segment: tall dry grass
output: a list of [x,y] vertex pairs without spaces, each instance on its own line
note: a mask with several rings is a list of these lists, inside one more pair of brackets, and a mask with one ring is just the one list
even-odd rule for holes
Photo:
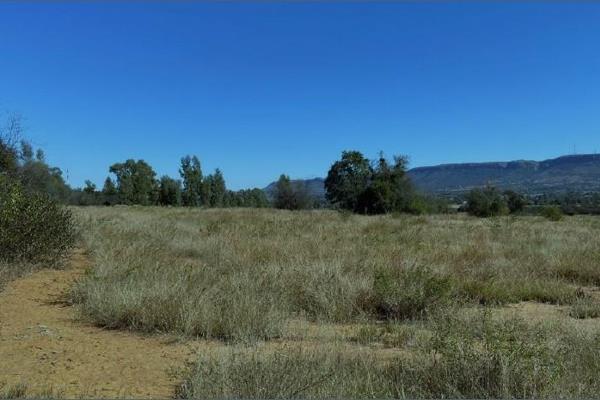
[[557,223],[534,217],[504,218],[484,220],[452,215],[383,217],[346,216],[330,211],[291,212],[271,210],[207,210],[115,207],[76,209],[86,241],[94,259],[95,268],[75,287],[74,298],[85,316],[101,326],[149,331],[177,332],[188,335],[231,340],[251,340],[278,337],[288,318],[304,317],[315,321],[346,322],[367,318],[423,318],[430,310],[452,303],[508,304],[526,300],[567,305],[578,300],[577,285],[588,285],[600,280],[600,241],[595,234],[600,224],[594,217],[576,217]]
[[[95,265],[72,290],[82,317],[101,326],[221,340],[219,351],[204,354],[185,372],[178,395],[190,398],[520,398],[600,397],[600,326],[591,319],[599,316],[600,303],[594,286],[600,281],[600,219],[593,217],[567,217],[557,222],[538,217],[506,217],[483,220],[460,215],[364,217],[327,211],[213,210],[118,207],[74,209]],[[553,310],[546,318],[537,315],[505,316],[502,306],[523,301],[544,303]],[[311,330],[303,335],[289,327],[305,323]]]

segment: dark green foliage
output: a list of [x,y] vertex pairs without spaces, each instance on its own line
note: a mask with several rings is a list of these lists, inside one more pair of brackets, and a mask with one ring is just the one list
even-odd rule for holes
[[504,215],[509,212],[505,197],[494,187],[488,186],[482,189],[478,188],[474,189],[469,192],[466,197],[467,203],[467,211],[472,215],[479,217],[490,217]]
[[448,278],[434,272],[430,269],[425,267],[411,267],[407,268],[387,268],[376,271],[373,286],[373,296],[367,307],[373,307],[375,312],[381,317],[387,319],[410,319],[421,318],[435,308],[447,302],[452,286]]
[[183,187],[181,196],[183,205],[189,207],[200,206],[209,201],[208,196],[203,196],[202,189],[202,181],[203,179],[201,167],[199,159],[195,156],[188,156],[181,158],[181,166],[179,172],[183,182]]
[[301,181],[296,181],[294,182],[290,180],[289,176],[282,174],[275,185],[274,196],[274,204],[275,208],[292,210],[309,209],[315,207],[315,200],[310,195],[306,187],[305,182]]
[[46,194],[54,199],[61,201],[66,201],[70,194],[70,187],[65,183],[60,169],[48,166],[43,160],[33,159],[24,161],[20,168],[19,174],[22,184],[30,191]]
[[325,180],[326,196],[327,200],[343,209],[352,210],[357,210],[359,206],[359,199],[368,186],[372,177],[373,173],[369,160],[364,157],[359,151],[343,151],[341,160],[335,162],[331,167]]
[[117,191],[121,202],[125,204],[150,205],[156,204],[158,196],[158,185],[155,178],[156,174],[150,165],[143,160],[137,160],[130,159],[122,163],[113,164],[108,171],[116,175],[117,181]]
[[414,194],[410,200],[409,206],[407,211],[413,214],[446,214],[451,212],[450,203],[448,200],[440,197],[428,196],[424,195]]
[[359,197],[359,201],[355,211],[367,214],[379,214],[388,213],[394,211],[409,211],[414,195],[412,187],[406,173],[407,160],[403,157],[395,157],[393,165],[389,165],[388,161],[381,155],[375,167],[372,168],[373,174],[368,185]]
[[255,187],[254,189],[243,190],[237,191],[233,191],[227,190],[225,197],[225,206],[230,207],[249,207],[260,208],[269,207],[270,205],[269,201],[264,191]]
[[210,177],[210,184],[209,201],[208,205],[212,207],[223,207],[226,193],[226,186],[224,178],[222,172],[217,168],[214,173]]
[[563,217],[563,213],[559,206],[546,206],[544,207],[543,207],[540,213],[542,216],[551,221],[560,221]]
[[180,206],[182,203],[182,197],[181,182],[165,175],[160,179],[159,196],[158,201],[160,205],[167,206]]
[[34,159],[34,150],[30,143],[22,139],[22,129],[21,118],[17,115],[11,115],[6,120],[4,126],[0,126],[0,175],[19,181],[27,191],[47,195],[56,200],[65,201],[69,198],[71,190],[62,177],[62,171],[58,168],[50,167],[45,161],[42,151],[38,149]]
[[281,209],[295,209],[294,200],[294,195],[293,190],[289,176],[282,174],[279,178],[276,184],[275,190],[274,207]]
[[102,191],[102,203],[105,205],[113,205],[118,203],[118,194],[117,189],[114,183],[110,177],[107,177],[105,180]]
[[90,194],[94,194],[96,191],[96,185],[90,181],[88,180],[87,180],[83,183],[85,183],[85,188],[84,186],[83,192]]
[[336,161],[332,166],[325,181],[326,196],[329,201],[340,208],[364,214],[378,214],[394,212],[411,212],[413,205],[419,206],[415,201],[416,194],[406,173],[407,161],[406,157],[395,157],[392,165],[381,155],[374,165],[359,152],[355,151],[344,151],[340,161]]
[[26,262],[56,264],[66,255],[75,242],[74,225],[70,212],[59,205],[46,195],[34,192],[27,192],[23,186],[19,183],[4,177],[0,177],[0,250],[0,260],[9,262],[22,261]]
[[504,194],[509,211],[511,214],[521,212],[526,208],[527,202],[526,198],[522,195],[516,192],[511,190],[506,190]]

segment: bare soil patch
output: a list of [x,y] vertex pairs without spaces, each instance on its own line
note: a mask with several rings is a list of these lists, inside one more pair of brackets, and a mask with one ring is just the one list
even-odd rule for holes
[[68,267],[63,270],[43,270],[12,282],[0,293],[0,385],[26,384],[33,392],[50,388],[66,397],[84,397],[107,398],[123,397],[134,398],[167,398],[173,396],[177,380],[170,371],[181,367],[196,354],[200,342],[178,343],[167,337],[159,336],[147,337],[123,331],[110,331],[87,325],[77,320],[74,308],[65,303],[66,294],[73,283],[90,264],[84,253],[79,251],[74,254]]

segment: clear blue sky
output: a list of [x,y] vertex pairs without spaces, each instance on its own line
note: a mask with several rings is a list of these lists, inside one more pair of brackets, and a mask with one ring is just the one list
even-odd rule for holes
[[366,3],[186,3],[79,4],[72,1],[54,5],[43,2],[24,4],[0,2],[0,109],[21,112],[26,118],[27,136],[46,151],[49,161],[67,171],[70,183],[79,187],[88,178],[101,185],[111,163],[130,158],[144,158],[160,174],[176,176],[180,156],[190,153],[199,155],[205,171],[221,167],[230,188],[262,187],[284,172],[296,178],[323,176],[343,149],[357,149],[372,157],[380,151],[409,155],[412,167],[451,162],[548,158],[573,152],[574,144],[578,153],[600,151],[600,3],[563,4],[534,2],[526,4],[427,3],[406,2],[370,4]]

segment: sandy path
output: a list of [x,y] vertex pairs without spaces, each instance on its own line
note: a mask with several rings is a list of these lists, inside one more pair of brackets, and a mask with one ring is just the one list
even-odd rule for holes
[[178,380],[169,372],[182,366],[196,353],[199,342],[169,344],[166,337],[146,337],[126,332],[102,330],[76,321],[73,308],[64,304],[65,294],[74,281],[83,273],[89,262],[82,252],[77,252],[65,270],[46,270],[35,273],[10,283],[0,294],[0,384],[26,383],[33,391],[50,387],[67,397],[92,397],[165,398],[172,397]]

